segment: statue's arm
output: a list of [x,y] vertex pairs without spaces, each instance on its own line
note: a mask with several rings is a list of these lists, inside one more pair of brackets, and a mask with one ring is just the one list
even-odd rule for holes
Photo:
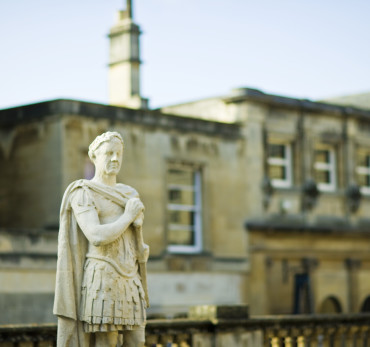
[[141,212],[145,208],[139,198],[131,198],[126,205],[125,212],[114,222],[106,224],[101,224],[97,212],[95,208],[83,209],[79,210],[78,206],[72,203],[72,208],[78,224],[87,239],[95,246],[100,246],[108,244],[112,242],[124,233],[125,231]]

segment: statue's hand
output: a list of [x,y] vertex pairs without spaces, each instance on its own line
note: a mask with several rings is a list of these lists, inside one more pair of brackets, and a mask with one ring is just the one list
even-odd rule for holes
[[139,254],[138,259],[139,263],[143,263],[148,261],[149,255],[149,246],[146,244],[142,244],[142,245],[139,250]]
[[142,227],[144,219],[144,215],[143,211],[137,216],[138,217],[134,220],[133,225],[135,228],[136,229],[140,229]]
[[137,218],[140,213],[144,210],[144,206],[140,199],[138,198],[132,198],[128,200],[127,205],[126,203],[125,213],[129,214],[131,220],[133,220]]

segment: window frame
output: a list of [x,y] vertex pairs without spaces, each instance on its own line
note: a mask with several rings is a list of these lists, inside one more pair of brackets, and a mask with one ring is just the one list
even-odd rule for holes
[[167,172],[172,169],[177,169],[187,171],[192,171],[194,175],[194,182],[193,186],[170,184],[167,181],[166,187],[166,191],[168,194],[170,187],[182,188],[185,190],[190,190],[194,192],[194,205],[173,204],[169,202],[167,196],[166,211],[166,224],[167,236],[171,225],[169,222],[168,217],[168,211],[185,211],[194,213],[194,221],[193,225],[194,241],[193,245],[179,245],[169,244],[169,240],[167,238],[167,251],[170,253],[177,253],[190,254],[201,253],[203,246],[202,207],[202,172],[200,168],[189,165],[171,165],[167,167]]
[[268,172],[270,165],[279,166],[285,168],[286,175],[286,179],[274,179],[270,178],[272,186],[278,188],[291,188],[293,185],[293,169],[292,142],[286,142],[270,141],[267,145],[267,152],[268,150],[268,146],[273,145],[277,145],[284,146],[284,150],[286,154],[286,158],[270,157],[268,156],[267,160]]
[[314,161],[313,165],[314,170],[328,172],[330,178],[330,183],[324,183],[316,182],[318,189],[323,192],[332,192],[336,190],[337,186],[337,169],[336,150],[334,146],[319,146],[314,148],[314,159],[315,161],[315,151],[328,151],[329,155],[328,154],[329,162],[318,162]]
[[[369,166],[361,166],[357,164],[358,162],[358,153],[356,153],[356,175],[360,175],[369,176],[370,178],[370,159],[369,161]],[[360,188],[361,193],[365,195],[370,195],[370,185],[368,186],[362,186],[359,184],[358,184]],[[370,149],[367,150],[366,148],[361,148],[357,150],[360,151],[360,150],[364,151],[366,153],[366,157],[367,156],[370,158]]]

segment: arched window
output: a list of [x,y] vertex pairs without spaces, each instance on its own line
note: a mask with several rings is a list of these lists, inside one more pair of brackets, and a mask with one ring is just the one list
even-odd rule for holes
[[361,312],[370,312],[370,296],[368,296],[364,301],[361,308]]
[[341,313],[342,311],[341,305],[338,299],[333,296],[330,296],[326,298],[322,303],[319,310],[319,313],[326,314]]

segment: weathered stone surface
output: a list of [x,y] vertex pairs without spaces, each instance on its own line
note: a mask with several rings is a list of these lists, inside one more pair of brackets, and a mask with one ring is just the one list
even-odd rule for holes
[[[145,340],[146,308],[149,304],[146,275],[146,264],[149,254],[149,247],[144,244],[142,228],[144,217],[144,207],[135,188],[117,182],[117,175],[121,168],[124,145],[121,135],[116,132],[107,132],[100,135],[90,144],[88,154],[95,167],[95,174],[91,180],[81,179],[70,184],[66,190],[61,205],[55,299],[53,312],[58,318],[58,346],[99,346],[116,347],[119,337],[118,332],[122,332],[126,347],[143,347]],[[92,335],[95,342],[91,343]]]
[[249,315],[249,309],[247,305],[200,305],[198,306],[194,306],[189,309],[189,319],[203,319],[207,320],[228,319],[247,319]]

